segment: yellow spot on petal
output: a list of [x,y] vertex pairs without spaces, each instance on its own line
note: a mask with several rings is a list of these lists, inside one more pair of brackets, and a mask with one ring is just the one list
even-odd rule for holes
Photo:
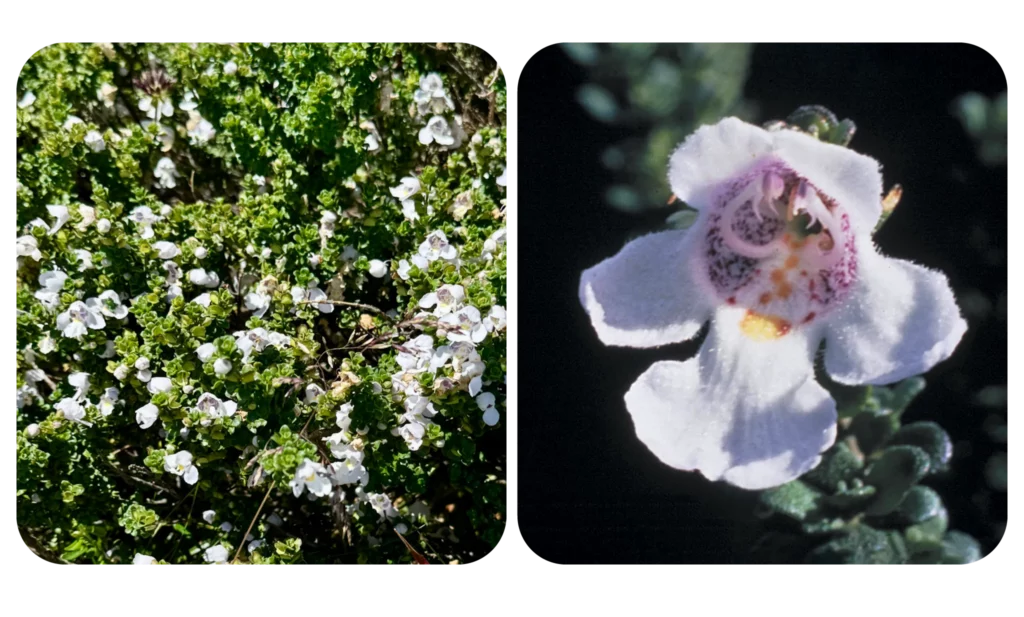
[[791,294],[793,289],[791,284],[785,281],[776,286],[775,292],[778,297],[782,299],[788,299]]
[[775,340],[783,336],[789,332],[791,328],[790,322],[777,316],[767,315],[763,315],[749,310],[740,323],[740,329],[743,334],[749,338],[756,341],[766,341]]
[[770,280],[774,283],[779,283],[783,282],[786,278],[784,270],[780,269],[776,269],[771,272],[770,276]]
[[796,255],[791,255],[785,260],[784,267],[787,269],[794,269],[799,263],[799,257]]

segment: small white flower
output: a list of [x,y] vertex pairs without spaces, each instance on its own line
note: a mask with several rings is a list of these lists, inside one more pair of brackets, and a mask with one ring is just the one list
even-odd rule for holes
[[79,214],[82,219],[76,226],[79,231],[85,231],[95,220],[96,215],[94,207],[83,204],[80,204],[78,208]]
[[189,112],[189,119],[186,125],[187,133],[193,145],[203,145],[209,142],[215,137],[216,133],[213,124],[198,113],[199,112]]
[[350,444],[341,443],[335,439],[336,434],[327,439],[331,446],[331,453],[340,460],[330,465],[331,480],[335,485],[342,486],[359,483],[365,486],[369,480],[369,473],[362,463],[364,454]]
[[381,519],[393,518],[399,513],[394,509],[390,499],[386,494],[368,493],[367,500],[373,509],[377,512]]
[[35,101],[36,97],[34,93],[30,91],[26,91],[22,98],[18,101],[17,106],[20,109],[31,107]]
[[245,296],[244,301],[246,309],[252,311],[254,316],[262,318],[270,307],[271,295],[258,292],[251,292]]
[[196,405],[195,410],[204,416],[202,423],[205,425],[215,419],[233,416],[237,410],[237,403],[230,400],[223,401],[213,394],[205,391],[200,397]]
[[327,294],[322,290],[318,288],[306,289],[299,287],[293,287],[291,291],[292,297],[295,302],[307,301],[311,303],[322,313],[328,314],[333,313],[335,308],[333,304],[324,301],[328,300]]
[[193,485],[197,482],[199,475],[198,469],[192,462],[192,456],[190,452],[183,450],[171,455],[164,456],[164,470],[173,474],[182,477],[187,484]]
[[45,306],[50,309],[56,308],[60,303],[60,293],[64,286],[67,276],[62,270],[54,270],[52,271],[45,271],[41,273],[38,279],[41,289],[35,293],[35,297]]
[[148,206],[139,206],[132,210],[129,217],[137,226],[141,233],[142,239],[148,239],[153,237],[154,233],[151,227],[153,223],[162,220],[160,216],[155,215]]
[[68,207],[63,205],[48,205],[46,208],[50,215],[54,217],[55,220],[48,233],[48,235],[55,235],[59,230],[69,219],[70,215]]
[[169,157],[162,157],[158,162],[153,172],[157,179],[157,183],[160,188],[168,189],[175,188],[177,184],[177,179],[180,177],[175,164]]
[[205,343],[196,349],[196,353],[202,363],[208,362],[216,351],[216,346],[212,343]]
[[376,278],[380,278],[386,275],[388,270],[387,264],[382,261],[374,259],[369,261],[369,271],[370,275]]
[[101,133],[96,130],[90,130],[85,134],[84,141],[85,145],[91,149],[95,153],[101,152],[106,149],[106,144]]
[[152,246],[157,250],[159,258],[166,260],[174,258],[180,254],[180,250],[173,242],[165,241],[159,241],[152,244]]
[[419,192],[421,188],[420,182],[416,177],[408,176],[401,178],[399,186],[390,188],[391,195],[402,201],[410,198]]
[[497,181],[499,186],[507,186],[512,183],[512,167],[506,167],[504,172],[499,176]]
[[220,282],[219,276],[215,272],[209,271],[209,272],[201,268],[197,268],[189,271],[188,276],[190,282],[197,285],[209,288],[215,288],[219,286]]
[[98,309],[91,308],[81,301],[76,301],[70,305],[68,309],[57,316],[56,325],[64,337],[79,339],[85,335],[88,329],[102,329],[105,325],[105,321]]
[[236,73],[238,69],[238,65],[232,60],[230,60],[223,65],[223,70],[226,75],[232,75]]
[[120,381],[124,381],[129,374],[130,368],[123,364],[119,364],[115,369],[113,373],[114,377]]
[[507,322],[507,317],[505,308],[499,305],[493,305],[484,319],[484,324],[488,332],[497,332],[505,329]]
[[135,361],[134,366],[137,370],[145,370],[150,368],[150,361],[146,356],[141,356]]
[[56,349],[56,342],[48,333],[38,342],[37,346],[41,354],[47,354]]
[[144,96],[139,101],[138,106],[139,110],[144,111],[148,118],[158,122],[163,117],[173,116],[174,108],[173,104],[169,98],[164,99],[162,98],[155,99],[151,96]]
[[119,389],[111,387],[105,389],[104,393],[101,397],[97,406],[102,416],[109,416],[113,411],[115,406],[119,400]]
[[414,93],[414,101],[417,106],[417,111],[421,116],[430,113],[439,114],[454,109],[454,101],[446,94],[440,74],[430,73],[420,79],[419,87]]
[[888,384],[927,370],[953,353],[966,328],[945,275],[879,254],[871,236],[881,214],[882,180],[877,160],[790,129],[770,132],[731,117],[697,130],[671,155],[668,180],[675,196],[699,212],[690,228],[651,234],[629,242],[618,254],[583,272],[578,294],[601,341],[612,346],[653,347],[692,339],[711,320],[705,341],[694,359],[657,362],[638,378],[624,398],[639,438],[664,463],[747,489],[765,489],[786,483],[815,467],[836,436],[836,402],[815,379],[816,356],[824,340],[823,370],[841,384]]
[[88,250],[82,249],[74,249],[74,253],[79,263],[78,271],[83,272],[93,268],[92,255]]
[[151,380],[152,376],[152,372],[148,369],[144,369],[137,372],[136,376],[142,383],[147,383]]
[[156,559],[152,556],[138,553],[134,557],[132,561],[133,565],[153,565],[156,563]]
[[218,358],[214,363],[214,370],[216,374],[222,376],[227,374],[231,372],[232,367],[232,363],[228,359],[222,358]]
[[489,426],[494,426],[500,420],[500,415],[496,407],[496,398],[492,393],[484,392],[474,398],[480,410],[484,412],[482,418],[485,424]]
[[37,262],[41,260],[42,254],[38,247],[38,241],[33,235],[24,235],[17,238],[16,243],[17,254],[19,257],[26,256],[30,257]]
[[219,564],[226,563],[229,557],[229,553],[226,547],[221,544],[217,544],[208,548],[204,552],[204,560],[209,563]]
[[59,411],[65,419],[89,426],[90,424],[84,420],[85,416],[85,409],[79,401],[74,398],[64,398],[53,406]]
[[316,384],[308,384],[305,389],[304,400],[305,404],[314,404],[317,400],[324,392],[323,388]]
[[105,234],[109,232],[111,227],[111,223],[109,219],[104,218],[97,221],[97,229],[100,233]]
[[147,429],[155,423],[159,416],[159,409],[154,404],[150,403],[137,409],[135,415],[136,421],[142,429]]
[[486,338],[488,331],[487,327],[482,323],[480,311],[476,307],[466,306],[456,311],[445,315],[440,318],[439,323],[447,325],[446,334],[447,338],[452,341],[464,341],[478,343]]
[[431,314],[440,317],[452,313],[460,308],[465,297],[465,289],[460,285],[445,284],[440,287],[437,292],[426,293],[420,300],[418,304],[421,308],[428,308],[435,307]]
[[197,246],[193,252],[194,256],[198,259],[204,259],[207,255],[207,249],[202,246]]
[[304,490],[308,489],[310,493],[318,497],[326,496],[331,492],[332,486],[331,480],[327,476],[327,472],[323,466],[306,458],[296,469],[294,478],[289,483],[295,497],[301,496]]
[[72,116],[68,116],[62,127],[65,130],[71,130],[71,128],[77,124],[81,124],[83,123],[82,119],[76,116],[70,115]]
[[440,259],[448,260],[452,260],[456,258],[458,254],[456,248],[450,244],[445,234],[440,230],[436,230],[430,233],[418,249],[418,254],[430,262]]
[[168,392],[172,389],[173,385],[171,379],[165,376],[166,377],[152,377],[147,386],[148,391],[153,394]]
[[496,184],[503,187],[506,186],[507,182],[506,171],[503,166],[502,172],[495,180]]
[[106,108],[111,108],[115,107],[116,95],[118,88],[108,83],[103,83],[97,91],[97,98]]
[[410,276],[411,264],[406,260],[403,259],[399,261],[399,265],[397,269],[397,273],[402,280],[409,280]]
[[104,344],[104,350],[99,355],[100,358],[106,359],[113,358],[116,354],[116,348],[113,340],[107,339]]
[[207,510],[202,513],[202,517],[204,521],[210,524],[213,524],[217,513],[213,510]]
[[209,307],[211,302],[211,295],[208,293],[202,293],[191,301],[204,307]]

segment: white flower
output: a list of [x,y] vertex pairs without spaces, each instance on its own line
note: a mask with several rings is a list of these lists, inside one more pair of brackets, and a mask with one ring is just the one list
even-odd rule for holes
[[110,231],[111,223],[109,219],[104,218],[97,221],[97,229],[100,233],[105,234]]
[[161,145],[161,152],[169,152],[173,147],[176,137],[176,131],[170,126],[150,120],[146,120],[141,122],[142,127],[148,131],[148,127],[152,125],[156,125],[156,133],[155,138]]
[[433,116],[423,128],[419,131],[418,138],[421,144],[428,145],[435,142],[440,145],[456,148],[462,143],[457,133],[443,116]]
[[152,238],[154,234],[151,225],[156,222],[162,220],[159,216],[155,215],[148,206],[139,206],[132,210],[129,217],[137,226],[141,231],[141,237],[144,239]]
[[147,387],[148,391],[152,394],[156,394],[161,393],[168,392],[173,388],[172,381],[166,376],[164,377],[154,377],[148,382]]
[[85,372],[76,372],[70,374],[68,377],[68,383],[76,389],[75,400],[82,401],[86,396],[89,388],[90,378],[90,374]]
[[136,410],[135,418],[140,427],[144,429],[147,429],[153,425],[159,416],[159,409],[154,404],[150,403]]
[[112,108],[114,107],[118,88],[108,83],[103,83],[97,91],[97,98],[105,107]]
[[299,497],[307,488],[311,494],[319,497],[326,496],[331,492],[332,484],[324,467],[318,463],[306,459],[296,468],[294,479],[289,482],[289,485],[292,489],[294,496]]
[[881,213],[882,181],[877,160],[792,130],[770,132],[731,118],[694,132],[672,155],[668,179],[675,195],[700,212],[692,227],[647,235],[626,245],[618,254],[583,273],[578,294],[602,342],[612,345],[651,347],[689,340],[711,319],[710,331],[697,356],[687,361],[660,361],[638,378],[624,398],[639,437],[664,463],[749,489],[762,489],[786,483],[815,467],[836,436],[836,403],[814,378],[815,354],[824,339],[824,370],[842,384],[887,384],[925,371],[951,354],[966,329],[945,276],[910,263],[881,256],[870,238]]
[[494,426],[499,421],[500,415],[495,405],[496,401],[495,397],[492,393],[484,392],[474,398],[480,410],[484,412],[482,418],[485,424],[489,426]]
[[350,415],[354,407],[352,403],[346,403],[341,405],[336,413],[336,423],[338,427],[342,429],[342,431],[346,431],[350,428],[351,420]]
[[79,401],[74,398],[64,398],[53,406],[59,411],[65,419],[89,426],[90,424],[84,421],[85,413],[85,409]]
[[35,293],[35,297],[45,306],[50,309],[56,308],[60,303],[60,293],[64,286],[67,276],[62,270],[54,270],[52,271],[45,271],[41,273],[38,279],[41,289]]
[[36,97],[34,93],[30,91],[26,91],[22,98],[18,101],[17,106],[19,109],[23,109],[32,106],[36,99]]
[[189,119],[186,125],[187,134],[192,144],[197,145],[204,145],[213,139],[216,134],[213,124],[203,117],[197,112],[189,112]]
[[101,358],[107,359],[112,358],[116,355],[116,349],[114,341],[107,339],[104,344],[104,351],[97,355]]
[[190,452],[183,450],[171,455],[164,456],[164,470],[173,474],[182,477],[187,484],[193,485],[197,482],[199,475],[197,467],[192,462],[192,456]]
[[497,332],[505,329],[507,322],[507,317],[505,308],[499,305],[493,305],[484,319],[484,324],[488,332]]
[[62,127],[65,130],[71,130],[74,125],[83,123],[82,119],[76,116],[72,115],[67,117]]
[[210,524],[213,524],[217,513],[213,510],[207,510],[202,513],[202,517],[204,521]]
[[136,375],[139,380],[144,383],[148,383],[152,377],[152,373],[149,369],[144,369],[138,371]]
[[221,401],[217,396],[208,392],[204,392],[200,397],[196,405],[195,410],[205,417],[202,422],[205,425],[214,419],[230,417],[237,411],[237,403],[230,400]]
[[244,299],[245,306],[247,310],[253,311],[254,316],[262,318],[269,308],[271,299],[271,295],[258,292],[251,292],[246,295]]
[[117,319],[122,319],[126,317],[128,313],[128,308],[122,304],[120,297],[117,292],[110,290],[106,290],[96,299],[91,299],[86,303],[100,311],[103,315]]
[[502,172],[495,180],[496,184],[500,186],[506,186],[507,182],[506,171],[503,166]]
[[159,241],[152,244],[153,248],[156,249],[160,258],[165,260],[172,259],[180,254],[180,250],[173,242],[165,241]]
[[78,271],[83,272],[93,268],[92,255],[88,250],[82,249],[75,249],[74,252],[79,263]]
[[119,400],[119,389],[111,387],[105,389],[104,393],[101,397],[97,406],[103,416],[108,416],[112,413],[115,406]]
[[333,313],[335,308],[333,304],[324,301],[328,300],[327,294],[322,290],[318,288],[304,289],[297,286],[291,289],[291,295],[296,303],[307,301],[317,308],[322,313],[328,314]]
[[393,508],[391,500],[386,494],[368,493],[367,500],[373,509],[377,512],[381,519],[397,517],[397,511]]
[[314,404],[317,400],[324,392],[323,388],[316,384],[311,383],[306,386],[304,394],[304,402],[307,404]]
[[85,231],[95,220],[96,215],[94,207],[80,204],[78,210],[82,219],[76,227],[80,231]]
[[369,271],[370,275],[376,278],[380,278],[386,275],[388,270],[387,264],[382,261],[374,259],[369,261]]
[[56,349],[56,341],[48,334],[47,334],[39,341],[37,346],[39,351],[43,354],[47,354]]
[[499,176],[497,181],[499,186],[507,186],[512,183],[512,167],[506,167],[504,172]]
[[221,544],[217,544],[208,548],[204,552],[204,560],[209,563],[219,564],[226,563],[229,557],[229,553],[226,547]]
[[153,172],[157,179],[157,183],[160,188],[168,189],[175,188],[177,179],[179,176],[175,163],[168,157],[162,157],[158,162]]
[[204,293],[195,297],[195,298],[191,301],[204,307],[209,307],[211,302],[211,297],[209,293]]
[[101,133],[96,130],[90,130],[85,134],[84,141],[85,145],[91,149],[95,153],[101,152],[106,149],[106,144]]
[[446,337],[452,341],[470,341],[477,344],[487,337],[488,329],[482,322],[479,309],[472,306],[465,306],[457,311],[445,315],[440,318],[439,322],[446,325]]
[[41,260],[42,254],[38,247],[38,241],[33,235],[24,235],[17,238],[16,243],[17,254],[19,257],[26,256],[30,257],[37,262]]
[[424,241],[418,248],[418,253],[429,262],[432,262],[439,259],[452,260],[456,258],[458,254],[456,248],[450,244],[445,234],[439,230],[435,230],[429,234]]
[[375,134],[371,133],[364,138],[364,143],[366,147],[368,152],[373,152],[379,149],[379,139]]
[[223,65],[223,70],[226,75],[232,75],[236,73],[238,69],[238,65],[232,60],[230,60]]
[[454,109],[454,104],[451,98],[446,94],[441,77],[436,73],[430,73],[420,79],[419,87],[414,93],[414,99],[419,114],[424,115],[431,113],[437,114]]
[[200,360],[204,363],[210,360],[217,349],[213,343],[205,343],[196,349],[196,353]]
[[48,235],[55,235],[63,225],[69,220],[70,216],[68,207],[63,205],[48,205],[46,208],[50,215],[54,217],[55,221],[48,231]]
[[134,557],[132,561],[133,565],[153,565],[156,563],[156,559],[152,556],[138,553]]
[[87,306],[85,302],[77,301],[70,305],[68,309],[57,316],[56,325],[64,337],[79,339],[90,329],[102,329],[105,325],[105,321],[98,309]]
[[440,287],[437,292],[426,293],[420,300],[418,304],[421,308],[428,308],[435,307],[432,314],[439,317],[452,313],[460,308],[465,297],[465,289],[460,285],[445,284]]
[[194,256],[198,259],[204,259],[207,255],[207,249],[202,246],[197,246],[193,252]]
[[141,356],[135,361],[134,366],[137,370],[145,370],[150,368],[151,363],[149,359],[145,356]]
[[407,260],[403,259],[399,261],[399,264],[397,270],[399,277],[403,280],[409,280],[411,267],[410,263]]
[[114,377],[120,381],[124,381],[127,377],[130,371],[129,367],[123,364],[119,364],[115,369],[113,373]]
[[217,375],[225,375],[231,372],[232,367],[232,363],[228,359],[222,358],[218,358],[214,363],[214,370]]
[[138,106],[139,110],[144,111],[148,118],[158,122],[162,117],[167,117],[172,116],[174,112],[174,108],[173,104],[169,98],[161,98],[155,99],[151,96],[144,96],[139,101]]
[[197,285],[209,288],[216,288],[220,283],[219,277],[215,272],[209,271],[209,272],[201,268],[197,268],[189,271],[188,276],[190,282]]
[[369,474],[362,462],[365,454],[350,444],[339,443],[336,438],[337,434],[326,439],[331,445],[331,454],[341,460],[330,464],[331,481],[336,485],[341,486],[359,483],[365,486],[369,480]]

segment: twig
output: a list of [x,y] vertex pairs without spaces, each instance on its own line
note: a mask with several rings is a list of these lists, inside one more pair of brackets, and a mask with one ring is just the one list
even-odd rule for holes
[[392,318],[386,314],[386,312],[374,306],[360,303],[335,300],[328,300],[302,300],[298,301],[298,304],[327,304],[339,306],[344,306],[367,309],[387,317],[390,321]]
[[245,545],[245,540],[249,535],[271,492],[274,488],[276,484],[276,479],[270,485],[254,516],[249,525],[240,543],[232,560],[232,562],[237,562],[239,556],[243,546]]

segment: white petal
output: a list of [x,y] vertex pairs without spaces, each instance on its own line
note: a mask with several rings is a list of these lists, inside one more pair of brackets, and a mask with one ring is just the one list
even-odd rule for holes
[[881,216],[882,179],[878,161],[847,148],[823,142],[811,136],[791,130],[783,130],[771,133],[776,149],[776,155],[823,192],[833,198],[849,213],[854,229],[869,234]]
[[859,280],[851,295],[828,321],[829,331],[826,336],[825,369],[837,382],[848,384],[887,384],[924,372],[951,355],[967,328],[945,275],[902,260],[888,258],[879,254],[866,241],[859,252]]
[[779,485],[798,477],[818,464],[821,453],[833,443],[836,430],[835,403],[813,377],[813,359],[818,341],[817,333],[794,330],[772,341],[756,341],[739,332],[744,310],[724,307],[717,312],[709,335],[697,356],[685,362],[667,361],[656,363],[635,382],[624,398],[639,437],[656,456],[671,467],[699,471],[711,480],[723,479],[742,488],[761,489]]
[[199,475],[197,467],[193,465],[190,465],[185,472],[183,476],[184,481],[189,485],[193,485],[197,482]]
[[429,127],[424,126],[419,132],[418,136],[419,142],[425,145],[432,143],[434,137],[432,132]]
[[744,172],[760,157],[772,151],[772,136],[762,128],[744,122],[736,118],[726,118],[714,125],[703,126],[688,137],[672,154],[669,165],[669,180],[673,193],[692,207],[700,209],[707,205],[710,194],[718,185]]
[[630,242],[616,255],[585,271],[582,276],[579,291],[580,300],[586,310],[599,337],[605,344],[635,347],[650,347],[688,340],[697,334],[710,312],[710,306],[704,294],[693,280],[688,263],[691,242],[685,231],[673,230],[648,235]]

